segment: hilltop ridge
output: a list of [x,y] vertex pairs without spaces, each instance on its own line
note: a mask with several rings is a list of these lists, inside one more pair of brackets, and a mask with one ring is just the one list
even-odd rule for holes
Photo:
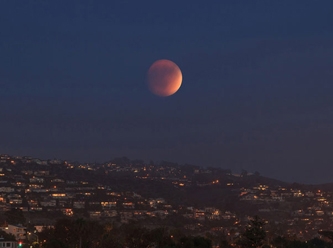
[[104,163],[88,163],[70,162],[62,160],[41,160],[35,158],[0,155],[0,212],[6,212],[15,210],[21,210],[31,223],[39,224],[48,222],[52,224],[55,219],[64,217],[75,218],[87,218],[102,221],[113,221],[126,224],[130,221],[138,221],[146,225],[153,225],[180,226],[190,232],[196,233],[212,230],[217,228],[241,230],[251,216],[259,215],[266,220],[270,228],[282,227],[290,234],[294,233],[305,239],[311,237],[316,234],[318,230],[332,228],[333,210],[333,189],[330,184],[318,185],[310,185],[286,182],[261,176],[258,172],[252,174],[244,171],[240,174],[234,174],[230,170],[211,167],[202,167],[188,164],[184,165],[163,161],[159,163],[146,163],[141,160],[131,160],[125,157],[113,159]]

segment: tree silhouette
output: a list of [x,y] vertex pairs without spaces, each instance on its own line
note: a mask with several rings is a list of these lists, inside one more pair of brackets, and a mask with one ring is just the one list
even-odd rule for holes
[[318,231],[318,235],[319,234],[327,238],[332,242],[333,242],[333,231],[329,231],[321,230],[323,231]]
[[18,209],[12,209],[9,211],[5,212],[6,221],[10,224],[15,224],[13,225],[21,224],[25,225],[26,220],[23,214],[22,210]]
[[4,238],[6,240],[11,241],[15,241],[16,239],[14,235],[13,234],[9,234],[2,230],[0,230],[0,237]]
[[73,220],[69,219],[59,219],[55,224],[54,228],[49,229],[45,229],[39,234],[40,240],[46,240],[45,244],[43,244],[43,247],[66,247],[85,248],[96,247],[98,243],[101,239],[103,234],[103,227],[99,223],[82,219]]
[[135,248],[145,248],[149,246],[151,242],[149,235],[149,230],[133,222],[126,225],[121,226],[120,229],[120,235],[119,237],[123,240],[122,245],[122,247]]
[[157,247],[172,247],[173,244],[174,246],[174,243],[170,234],[169,230],[163,227],[159,228],[158,228],[151,230],[150,234],[151,240]]
[[176,247],[185,248],[211,248],[212,246],[212,241],[206,238],[198,236],[193,237],[189,236],[186,236],[180,239],[180,244]]
[[255,247],[261,247],[263,244],[266,237],[266,233],[263,227],[264,227],[264,223],[257,215],[251,220],[250,220],[246,228],[246,229],[238,243],[242,247],[246,248]]

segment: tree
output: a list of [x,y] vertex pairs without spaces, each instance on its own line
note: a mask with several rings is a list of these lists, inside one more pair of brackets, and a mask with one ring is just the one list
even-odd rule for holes
[[78,238],[79,242],[79,248],[82,248],[82,240],[85,235],[86,235],[87,231],[87,222],[82,218],[78,218],[74,223],[74,228],[73,228],[75,233]]
[[120,228],[124,236],[124,243],[123,247],[134,248],[145,248],[149,246],[151,242],[149,235],[149,230],[136,224],[137,223],[129,223],[131,224],[124,225]]
[[251,220],[250,220],[246,228],[246,229],[238,243],[242,247],[246,248],[255,247],[261,247],[263,244],[266,237],[266,233],[263,227],[264,227],[264,223],[257,215]]
[[329,244],[323,240],[322,240],[318,238],[314,238],[310,240],[307,243],[308,246],[312,248],[312,247],[315,248],[315,247],[318,248],[328,248],[333,246],[330,244]]
[[180,239],[180,243],[178,247],[183,248],[211,248],[212,246],[212,241],[206,238],[198,236],[193,237],[189,236],[186,236]]
[[333,241],[333,231],[329,231],[321,230],[323,231],[318,231],[318,235],[319,234],[325,237],[331,241],[332,243]]
[[246,177],[248,175],[248,171],[243,169],[241,171],[241,175],[242,177]]
[[110,223],[106,223],[102,232],[103,233],[100,239],[99,240],[98,245],[96,245],[96,248],[102,248],[106,247],[111,248],[120,248],[124,247],[125,239],[124,234],[121,228],[120,228],[115,225]]
[[150,231],[150,238],[153,243],[158,247],[172,247],[174,244],[173,240],[170,234],[169,230],[163,227],[159,228],[157,228]]
[[277,248],[282,248],[287,247],[288,241],[285,237],[281,236],[278,236],[274,238],[272,242],[273,245]]
[[103,230],[101,225],[99,223],[82,219],[73,220],[69,219],[59,219],[55,224],[54,228],[50,229],[46,229],[42,231],[39,235],[41,239],[46,241],[43,247],[74,247],[83,248],[94,247],[98,242],[103,234]]
[[9,211],[5,212],[6,220],[9,224],[15,224],[13,225],[21,224],[25,225],[26,220],[23,214],[22,210],[18,209],[12,209]]
[[16,239],[14,235],[13,234],[9,234],[2,230],[0,230],[0,237],[4,238],[6,240],[11,241],[15,241]]

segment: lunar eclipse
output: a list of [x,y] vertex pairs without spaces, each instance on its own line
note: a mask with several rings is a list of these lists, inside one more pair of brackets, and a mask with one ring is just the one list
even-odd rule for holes
[[147,74],[147,82],[149,90],[154,94],[161,97],[166,97],[172,95],[178,91],[182,83],[182,74],[180,68],[173,62],[169,60],[163,59],[162,60],[158,60],[153,63],[150,67]]

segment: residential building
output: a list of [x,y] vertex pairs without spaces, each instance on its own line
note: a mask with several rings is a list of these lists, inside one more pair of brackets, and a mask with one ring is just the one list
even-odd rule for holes
[[1,229],[2,230],[9,234],[11,234],[15,236],[16,240],[22,240],[26,239],[26,227],[22,226],[21,224],[15,225],[8,224],[8,225],[4,227],[0,227]]

